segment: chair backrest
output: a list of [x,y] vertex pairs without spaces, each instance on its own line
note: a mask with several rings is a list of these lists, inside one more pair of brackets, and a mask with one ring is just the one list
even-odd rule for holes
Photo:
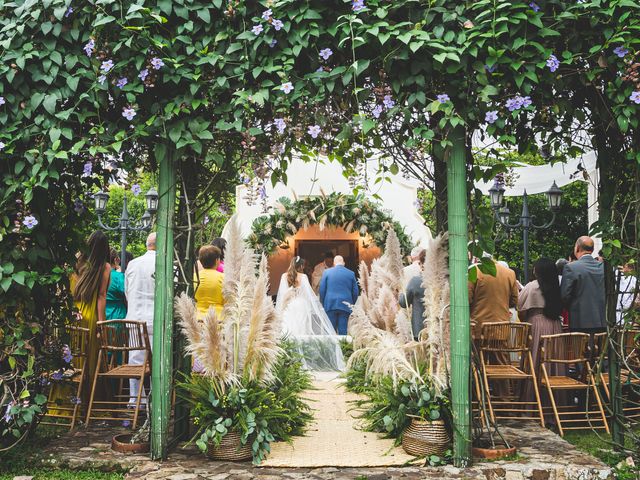
[[574,363],[586,363],[588,360],[588,350],[589,334],[585,333],[572,332],[552,335],[545,335],[541,336],[540,350],[541,352],[541,362],[548,363],[561,363],[565,364]]
[[118,352],[142,350],[146,350],[151,351],[151,348],[147,331],[146,323],[132,320],[109,320],[97,323],[97,333],[100,344],[100,348],[112,352]]
[[524,322],[491,322],[482,324],[481,329],[480,350],[490,352],[525,352],[529,350],[531,324]]
[[622,336],[621,341],[623,346],[625,366],[632,369],[636,372],[640,372],[640,328],[632,328],[621,331]]
[[75,368],[83,368],[85,364],[87,356],[87,351],[89,344],[89,330],[88,328],[71,325],[66,326],[66,328],[69,338],[68,346],[73,357],[73,364]]

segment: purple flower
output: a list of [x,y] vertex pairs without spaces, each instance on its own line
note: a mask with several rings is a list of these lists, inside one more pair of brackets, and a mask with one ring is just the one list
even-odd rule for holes
[[124,108],[122,112],[122,116],[126,118],[126,119],[130,121],[136,116],[136,112],[133,108],[129,107],[125,108]]
[[554,72],[559,68],[560,64],[559,60],[557,58],[554,54],[551,54],[548,59],[547,58],[546,64],[549,68],[551,72]]
[[630,94],[629,99],[633,102],[637,104],[640,104],[640,91],[635,91]]
[[134,196],[136,196],[140,194],[142,190],[139,184],[133,184],[131,188],[131,190]]
[[103,61],[101,65],[100,69],[102,72],[103,73],[107,73],[113,68],[114,64],[112,60],[110,58],[109,60]]
[[74,211],[79,214],[81,214],[84,212],[85,208],[83,201],[79,198],[76,198],[74,201]]
[[437,95],[437,100],[441,103],[445,103],[450,101],[450,97],[446,94],[441,94]]
[[268,9],[264,11],[262,15],[262,19],[267,20],[269,20],[272,16],[273,13],[271,9]]
[[264,29],[262,25],[260,24],[256,24],[258,25],[254,25],[251,30],[256,36],[260,35]]
[[319,56],[326,61],[327,60],[331,57],[333,53],[331,49],[330,48],[326,48],[321,50],[320,49]]
[[[512,112],[516,110],[518,110],[523,107],[525,102],[524,98],[519,95],[516,95],[516,96],[506,101],[505,105],[508,110]],[[528,99],[528,104],[530,104],[531,103],[529,98],[530,97],[526,97]]]
[[308,126],[308,133],[313,139],[317,138],[321,131],[320,127],[318,125]]
[[80,398],[74,395],[73,394],[70,398],[70,402],[74,405],[80,405],[82,402]]
[[0,96],[0,106],[5,104],[6,102],[5,98],[2,96]]
[[496,122],[498,118],[498,112],[496,111],[487,111],[485,115],[485,120],[487,123],[492,124]]
[[91,39],[84,45],[83,49],[85,52],[87,56],[91,57],[95,48],[95,42],[93,38],[89,38]]
[[162,66],[163,68],[164,64],[163,60],[157,57],[153,57],[150,62],[152,67],[155,70],[159,70]]
[[117,87],[122,88],[128,83],[128,79],[125,77],[119,78],[116,84]]
[[628,54],[628,50],[624,47],[622,46],[618,46],[613,50],[614,54],[618,56],[619,58],[623,58]]
[[74,11],[72,7],[69,7],[65,13],[64,17],[69,17],[73,12]]
[[144,82],[147,77],[149,73],[149,70],[145,68],[140,71],[138,77],[139,78]]
[[82,178],[91,176],[92,172],[92,166],[93,168],[92,162],[87,162],[84,164]]
[[379,118],[383,110],[383,109],[382,105],[379,105],[379,104],[375,106],[372,111],[372,114],[374,118]]
[[526,97],[522,97],[522,107],[525,108],[526,108],[532,104],[532,102],[530,96],[524,96]]
[[52,380],[57,381],[62,380],[63,376],[63,372],[61,371],[55,371],[51,376]]
[[106,76],[104,75],[100,75],[97,79],[100,84],[104,84],[104,83],[106,80]]
[[490,66],[485,64],[485,68],[489,73],[493,73],[496,70],[497,66],[497,65]]
[[0,150],[3,150],[6,146],[4,142],[0,141]]
[[529,2],[529,6],[534,12],[538,12],[540,9],[540,8],[535,2],[531,2],[530,4]]
[[124,420],[122,423],[122,427],[127,428],[129,428],[131,426],[131,422],[128,420]]
[[274,120],[274,126],[276,127],[277,131],[279,134],[283,134],[285,130],[286,126],[286,124],[283,118],[277,118],[275,119]]
[[40,376],[39,381],[40,386],[46,386],[50,385],[50,383],[47,378],[43,377],[41,377]]
[[355,12],[357,12],[365,8],[364,0],[353,0],[352,9]]
[[286,82],[281,85],[280,89],[286,94],[290,93],[294,88],[291,82]]
[[265,200],[267,197],[266,187],[263,184],[259,189],[259,196],[261,200]]
[[278,19],[274,19],[272,22],[272,26],[276,31],[280,31],[283,27],[284,25],[282,21]]
[[204,215],[203,220],[203,225],[207,225],[210,221],[210,217],[208,215]]
[[276,39],[272,39],[270,43],[269,42],[269,47],[272,48],[278,43]]
[[73,358],[73,356],[70,349],[68,345],[64,345],[63,348],[62,353],[62,357],[65,363],[70,364]]
[[7,409],[6,407],[5,413],[2,418],[6,423],[9,423],[12,419],[13,415],[11,414],[11,410],[12,408],[15,404],[15,402],[10,402],[12,403],[7,404]]
[[392,95],[385,95],[383,99],[383,104],[385,108],[390,109],[394,107],[395,106],[395,102],[391,96]]

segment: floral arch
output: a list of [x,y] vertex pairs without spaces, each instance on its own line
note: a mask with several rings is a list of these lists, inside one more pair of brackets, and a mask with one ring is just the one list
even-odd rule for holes
[[413,246],[412,241],[398,222],[376,202],[362,195],[348,195],[337,193],[301,198],[294,201],[284,197],[279,199],[272,214],[259,217],[253,222],[248,242],[257,252],[269,255],[286,242],[287,237],[294,235],[301,229],[306,229],[313,225],[318,225],[320,229],[331,227],[343,228],[347,233],[358,232],[361,237],[369,236],[376,246],[383,248],[388,228],[393,228],[399,239],[403,254],[408,254]]

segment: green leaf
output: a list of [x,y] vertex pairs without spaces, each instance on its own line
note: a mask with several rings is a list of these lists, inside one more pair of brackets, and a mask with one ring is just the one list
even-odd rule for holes
[[208,8],[204,8],[197,11],[197,16],[202,19],[205,23],[210,23],[211,19],[210,13]]
[[48,94],[44,100],[43,105],[45,109],[48,113],[53,114],[55,113],[56,107],[57,97],[53,94]]
[[67,78],[67,84],[72,91],[75,92],[77,89],[79,81],[79,78],[77,77],[70,76],[68,77]]

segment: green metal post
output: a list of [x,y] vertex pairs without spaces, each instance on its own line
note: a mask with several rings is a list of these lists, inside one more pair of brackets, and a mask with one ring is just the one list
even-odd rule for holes
[[[610,408],[611,414],[609,422],[614,449],[619,451],[623,449],[625,444],[624,433],[624,412],[622,402],[622,386],[620,380],[621,370],[619,356],[620,352],[616,348],[620,341],[616,321],[616,308],[617,304],[620,279],[616,277],[613,267],[609,261],[605,261],[606,316],[608,325],[607,348],[609,381],[610,403]],[[597,368],[600,370],[604,367],[600,364]]]
[[173,257],[174,245],[173,228],[176,199],[176,171],[173,151],[159,146],[156,150],[156,155],[159,166],[159,201],[157,215],[157,223],[154,320],[153,327],[151,420],[151,459],[163,459],[167,457],[169,437],[169,421],[171,413],[172,367],[174,275],[173,270]]
[[470,325],[468,295],[467,214],[465,131],[463,127],[457,127],[450,133],[449,138],[453,145],[447,149],[447,188],[448,210],[450,289],[450,333],[451,355],[451,388],[454,431],[454,464],[458,467],[468,466],[471,461],[471,411],[470,388]]

